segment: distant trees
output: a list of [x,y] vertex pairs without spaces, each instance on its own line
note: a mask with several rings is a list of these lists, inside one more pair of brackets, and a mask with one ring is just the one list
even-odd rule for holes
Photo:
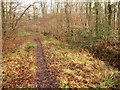
[[41,1],[40,3],[42,15],[43,17],[46,13],[47,15],[47,7],[46,3],[48,2]]
[[[61,27],[63,31],[63,34],[65,34],[69,33],[72,39],[75,35],[76,37],[78,36],[77,31],[82,29],[91,32],[93,36],[102,36],[106,33],[103,32],[110,32],[110,30],[116,29],[117,23],[117,22],[119,23],[119,15],[117,16],[118,11],[119,13],[119,5],[117,9],[117,4],[113,2],[110,0],[107,2],[76,2],[70,2],[67,0],[64,1],[66,2],[52,0],[49,2],[47,2],[43,0],[41,0],[35,4],[36,2],[30,5],[28,5],[28,7],[24,8],[20,11],[21,7],[21,3],[19,2],[15,2],[14,0],[10,0],[10,2],[5,2],[2,0],[1,1],[1,5],[2,19],[3,27],[2,25],[3,31],[3,35],[6,36],[12,34],[15,30],[19,22],[23,16],[29,14],[30,17],[32,17],[32,19],[36,20],[36,18],[48,16],[49,16],[50,14],[51,18],[59,16],[59,21],[56,22],[58,23],[57,25]],[[32,13],[26,13],[27,9],[32,10]],[[58,26],[51,25],[50,27],[54,29]],[[32,5],[32,8],[29,8],[31,7]],[[42,24],[44,22],[43,20]],[[47,22],[44,24],[46,24]],[[50,22],[49,24],[51,24]],[[119,28],[119,24],[118,25]],[[49,27],[48,29],[50,29]],[[58,30],[57,32],[59,32]],[[60,32],[62,32],[61,30]],[[78,17],[80,18],[77,18]],[[59,24],[61,25],[58,25]]]

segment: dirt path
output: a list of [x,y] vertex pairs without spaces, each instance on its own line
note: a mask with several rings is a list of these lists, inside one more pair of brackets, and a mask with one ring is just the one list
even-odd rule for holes
[[36,87],[41,88],[52,88],[53,87],[52,83],[53,84],[52,80],[49,78],[51,77],[48,71],[46,63],[44,60],[43,55],[42,46],[38,37],[34,37],[36,38],[34,39],[37,44],[36,55],[37,53],[36,58],[37,56],[37,68],[38,66],[37,75],[37,79],[36,77],[37,81],[37,85],[39,85]]
[[21,45],[29,39],[34,40],[36,42],[37,46],[36,51],[35,49],[36,61],[37,68],[38,68],[36,73],[37,73],[35,81],[36,85],[37,83],[37,88],[51,88],[55,87],[54,83],[55,81],[55,77],[53,77],[54,75],[52,77],[52,73],[51,75],[50,72],[48,68],[47,69],[47,65],[43,57],[43,53],[42,46],[41,44],[38,36],[28,36],[24,37],[19,37],[21,38],[18,37],[13,40],[14,39],[9,39],[8,42],[5,43],[4,48],[3,50],[6,51],[12,50],[14,48]]

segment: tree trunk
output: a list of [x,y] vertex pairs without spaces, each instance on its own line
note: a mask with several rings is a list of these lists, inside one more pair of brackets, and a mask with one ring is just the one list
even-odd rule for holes
[[96,35],[95,33],[96,37],[98,34],[99,26],[98,28],[99,24],[99,2],[95,2],[95,12],[96,16],[95,21],[95,25]]
[[113,19],[113,27],[115,31],[116,29],[116,4],[114,4],[114,8]]
[[108,6],[107,8],[108,4],[107,2],[104,2],[105,8],[104,15],[105,13],[105,18],[104,22],[105,22],[105,26],[109,24],[107,23],[106,22],[108,22],[108,18],[106,17],[108,17],[107,12],[108,14]]
[[88,2],[86,2],[86,18],[85,27],[88,27],[88,16],[89,12],[88,11],[89,7],[88,6]]
[[112,14],[112,7],[110,1],[108,3],[108,25],[111,26],[111,22]]
[[119,40],[120,42],[120,2],[119,0],[118,7],[118,16],[117,14],[118,22],[118,30]]
[[90,23],[91,25],[91,18],[92,12],[91,5],[92,7],[92,2],[89,2],[89,12],[88,25],[89,29],[91,27]]
[[66,2],[65,7],[66,20],[67,26],[67,30],[70,31],[70,23],[69,12],[68,8],[69,6],[68,2]]

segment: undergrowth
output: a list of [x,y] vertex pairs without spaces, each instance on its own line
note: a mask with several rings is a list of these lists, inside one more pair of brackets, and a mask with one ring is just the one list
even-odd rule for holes
[[79,52],[79,49],[77,50],[70,49],[67,45],[68,44],[64,44],[61,42],[52,37],[44,37],[44,40],[43,38],[42,43],[44,51],[45,59],[47,62],[50,69],[56,73],[60,77],[57,77],[60,83],[59,82],[59,87],[62,88],[97,88],[110,88],[115,86],[116,84],[116,77],[115,77],[118,73],[118,71],[109,66],[105,66],[107,65],[102,61],[98,60],[94,58],[88,53],[84,51]]

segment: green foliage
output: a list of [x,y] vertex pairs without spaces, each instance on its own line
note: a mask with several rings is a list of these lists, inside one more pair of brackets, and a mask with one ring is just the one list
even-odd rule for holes
[[107,88],[114,87],[115,86],[117,82],[116,79],[116,75],[112,74],[112,75],[106,77],[106,78],[102,87],[103,88]]
[[98,35],[95,37],[99,37],[97,38],[100,39],[106,40],[106,38],[108,38],[111,34],[112,36],[112,28],[110,26],[106,26],[106,27],[101,26],[99,29]]
[[25,47],[26,48],[33,48],[37,47],[37,44],[34,42],[30,42],[26,44]]
[[28,52],[30,50],[28,49],[35,48],[37,47],[37,44],[33,41],[29,41],[29,42],[23,45],[24,46],[24,50]]
[[23,31],[19,33],[18,36],[27,36],[36,35],[37,33],[36,32],[32,32],[28,31],[30,32],[26,31]]
[[94,37],[91,37],[91,32],[86,30],[80,29],[75,30],[78,31],[76,33],[78,40],[76,40],[74,41],[72,37],[71,33],[69,33],[66,35],[67,39],[67,42],[75,45],[79,45],[80,47],[87,48],[91,47],[94,39]]
[[[112,28],[108,26],[105,27],[102,25],[97,26],[99,27],[97,32],[95,34],[97,35],[93,35],[93,31],[92,33],[93,29],[91,32],[91,30],[81,29],[80,28],[75,31],[77,31],[76,34],[78,39],[77,40],[73,40],[73,37],[71,33],[67,33],[66,38],[67,42],[73,44],[71,45],[76,45],[85,49],[89,49],[94,45],[97,43],[102,41],[103,42],[109,39],[109,38],[112,34]],[[94,31],[95,33],[95,30]]]
[[66,37],[66,41],[69,43],[73,42],[72,41],[72,34],[73,33],[69,32],[64,36]]
[[87,88],[87,90],[99,90],[101,89],[95,88]]
[[90,32],[89,32],[86,30],[79,30],[77,33],[77,35],[80,40],[84,40],[90,36]]

